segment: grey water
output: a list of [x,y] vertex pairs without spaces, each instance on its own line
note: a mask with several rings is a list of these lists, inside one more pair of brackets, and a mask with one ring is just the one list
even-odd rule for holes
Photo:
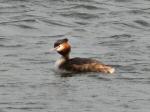
[[[150,30],[150,0],[0,0],[0,112],[149,112],[150,110]],[[54,63],[60,56],[55,52],[49,52],[49,49],[53,48],[53,44],[56,40],[62,38],[68,38],[72,46],[71,57],[85,57],[96,58],[104,63],[109,64],[115,67],[116,71],[114,75],[106,75],[99,73],[76,74],[75,76],[69,77],[62,77],[53,71]]]

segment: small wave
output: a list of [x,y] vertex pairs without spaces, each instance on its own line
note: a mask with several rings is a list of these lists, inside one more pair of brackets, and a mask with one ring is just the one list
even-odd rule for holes
[[34,19],[24,19],[22,20],[13,20],[15,21],[11,20],[13,21],[8,21],[0,22],[0,24],[6,24],[19,23],[23,22],[32,23],[37,21]]
[[119,77],[115,79],[123,80],[134,83],[139,83],[146,84],[150,84],[150,78],[138,77]]
[[130,2],[130,0],[114,0],[117,2]]
[[134,22],[142,26],[144,26],[149,27],[150,25],[149,23],[143,20],[135,20]]
[[74,22],[80,25],[88,25],[90,23],[86,22]]
[[3,37],[0,37],[0,41],[3,41],[7,39]]
[[97,44],[101,44],[105,46],[114,46],[123,45],[121,46],[128,44],[128,43],[132,43],[136,41],[132,39],[129,40],[128,39],[124,40],[116,40],[106,41],[102,41]]
[[5,57],[18,57],[18,54],[6,54]]
[[149,72],[150,70],[150,68],[143,68],[142,71],[147,72]]
[[5,0],[2,2],[6,3],[4,2],[9,3],[7,2],[11,3],[9,2],[15,2],[16,4],[17,1],[20,2],[18,1],[23,2],[28,2],[30,0],[12,0],[14,1],[10,0]]
[[127,11],[128,13],[135,14],[145,14],[146,12],[142,10],[138,9],[134,9],[134,10]]
[[111,81],[114,77],[114,75],[110,76],[112,75],[108,75],[100,73],[90,73],[92,74],[89,73],[88,77],[90,77],[103,81]]
[[31,11],[33,10],[21,9],[23,10],[19,10],[15,9],[17,10],[13,10],[9,9],[11,10],[0,10],[0,14],[12,14],[23,13],[27,12],[26,13]]
[[125,66],[123,65],[110,65],[115,68],[117,72],[119,71],[121,73],[136,73],[136,68],[134,66],[130,65]]
[[13,25],[16,26],[17,26],[24,29],[38,29],[32,26],[20,24],[17,25]]
[[0,9],[3,10],[8,10],[11,9],[9,10],[20,8],[28,8],[26,6],[21,4],[22,5],[8,5],[0,6]]
[[37,45],[47,44],[45,41],[39,41],[34,44],[38,44]]
[[53,25],[61,26],[68,27],[74,27],[74,25],[66,22],[53,20],[43,19],[38,19],[46,23]]
[[[10,70],[7,69],[1,69],[0,72],[6,72]],[[0,86],[1,88],[1,84]]]
[[118,23],[120,22],[114,22],[114,24],[118,24],[131,28],[143,30],[144,29],[132,23],[122,23],[124,22],[120,23],[122,22]]
[[69,13],[65,13],[59,14],[65,17],[70,17],[84,19],[92,19],[99,18],[99,16],[95,14],[84,13],[78,12],[67,12]]
[[93,0],[66,0],[69,2],[89,2],[87,3],[92,2],[93,2]]
[[83,5],[78,5],[71,8],[76,9],[83,8],[91,10],[96,10],[100,8],[97,7],[92,5],[88,5],[82,4]]
[[109,37],[112,38],[116,38],[116,39],[125,37],[126,38],[131,38],[131,35],[129,34],[121,34],[119,35],[114,35]]
[[19,48],[24,46],[20,44],[12,45],[8,45],[0,44],[0,47],[5,48]]
[[36,106],[38,107],[7,107],[7,109],[13,109],[17,110],[15,109],[19,110],[17,109],[22,110],[37,110],[41,109],[39,110],[44,109],[46,108],[42,107]]

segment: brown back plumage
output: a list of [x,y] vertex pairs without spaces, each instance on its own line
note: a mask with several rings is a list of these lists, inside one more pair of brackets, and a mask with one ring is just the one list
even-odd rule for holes
[[106,65],[105,65],[98,61],[93,59],[85,58],[74,58],[70,59],[63,63],[60,67],[60,68],[71,71],[76,72],[97,72],[110,73],[115,71],[112,71],[112,68]]

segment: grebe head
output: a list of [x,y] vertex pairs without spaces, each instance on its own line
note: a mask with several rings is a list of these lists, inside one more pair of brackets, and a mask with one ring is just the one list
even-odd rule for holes
[[67,56],[71,50],[71,46],[69,45],[68,40],[67,38],[59,40],[58,40],[54,43],[54,47],[58,53],[64,56]]

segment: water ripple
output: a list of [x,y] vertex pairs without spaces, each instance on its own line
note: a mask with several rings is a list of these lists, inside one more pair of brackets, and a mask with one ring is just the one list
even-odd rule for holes
[[149,23],[143,20],[135,20],[134,22],[142,26],[149,27],[150,25]]
[[21,44],[9,45],[0,44],[0,47],[3,48],[19,48],[25,46]]
[[65,17],[77,18],[84,19],[94,19],[99,18],[99,16],[95,14],[91,14],[83,12],[68,12],[67,13],[63,13],[59,14]]
[[77,4],[79,5],[75,4],[75,6],[74,6],[67,8],[62,8],[59,10],[63,10],[76,9],[81,9],[79,8],[91,10],[96,10],[101,9],[99,7],[91,5],[81,4]]
[[75,25],[65,22],[61,21],[54,20],[42,19],[38,19],[46,23],[47,24],[60,26],[69,27],[74,27]]

